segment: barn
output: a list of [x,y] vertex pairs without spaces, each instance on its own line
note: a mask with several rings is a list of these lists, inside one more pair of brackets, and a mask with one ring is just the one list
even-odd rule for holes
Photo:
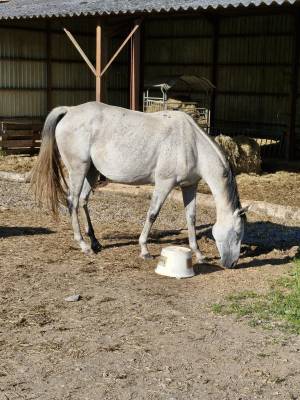
[[19,129],[19,135],[26,130],[36,132],[49,110],[58,105],[73,105],[96,99],[115,105],[142,110],[145,82],[167,76],[194,75],[209,80],[214,86],[210,99],[211,134],[244,135],[275,143],[271,156],[279,159],[296,160],[300,158],[300,105],[299,82],[300,10],[296,1],[226,0],[165,0],[105,1],[59,0],[33,2],[28,0],[0,0],[0,114],[2,137],[6,137],[5,132]]

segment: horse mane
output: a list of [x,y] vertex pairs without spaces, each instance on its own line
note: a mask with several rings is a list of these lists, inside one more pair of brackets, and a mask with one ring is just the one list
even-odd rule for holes
[[226,171],[224,175],[226,175],[227,179],[227,187],[229,195],[229,201],[233,209],[233,210],[240,209],[241,209],[241,204],[238,190],[234,172],[231,164],[228,161],[228,168],[226,168]]
[[[228,185],[229,200],[233,210],[240,209],[242,209],[237,185],[233,168],[229,161],[228,162],[229,167],[227,171],[228,173],[227,185]],[[245,213],[244,213],[240,216],[242,220],[242,221],[247,222],[247,217]]]

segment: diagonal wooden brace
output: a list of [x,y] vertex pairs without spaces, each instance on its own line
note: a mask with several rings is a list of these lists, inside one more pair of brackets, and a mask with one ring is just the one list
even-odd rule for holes
[[96,98],[99,102],[101,98],[101,78],[109,68],[113,62],[117,57],[139,28],[142,20],[138,20],[132,30],[128,35],[121,45],[108,62],[101,72],[101,27],[98,25],[96,33],[97,38],[96,63],[97,64],[96,69],[85,53],[70,31],[65,28],[62,28],[70,40],[86,63],[96,78]]
[[87,56],[82,49],[79,44],[71,33],[70,31],[69,31],[65,28],[63,28],[65,33],[66,33],[69,38],[77,50],[89,67],[95,76],[97,76],[96,70],[95,68]]

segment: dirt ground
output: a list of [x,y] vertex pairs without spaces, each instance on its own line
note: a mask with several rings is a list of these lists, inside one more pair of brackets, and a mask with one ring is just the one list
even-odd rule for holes
[[[247,320],[238,320],[234,317],[217,315],[212,312],[212,305],[224,299],[226,295],[245,290],[266,291],[274,280],[291,269],[291,263],[300,242],[300,229],[291,222],[285,225],[278,221],[250,216],[238,270],[224,270],[219,267],[216,249],[209,230],[216,216],[212,210],[198,209],[197,228],[200,247],[208,258],[208,264],[195,266],[199,274],[192,279],[180,280],[155,275],[154,270],[161,247],[173,244],[187,245],[187,234],[183,206],[169,201],[163,208],[152,235],[150,247],[156,258],[150,261],[138,259],[139,248],[137,242],[149,201],[145,198],[95,192],[91,202],[92,214],[96,232],[103,246],[102,252],[92,256],[83,255],[74,244],[68,218],[64,215],[59,222],[52,219],[50,215],[35,208],[26,184],[0,182],[0,400],[34,399],[49,400],[108,400],[151,399],[155,400],[216,399],[300,399],[300,337],[276,330],[268,331],[258,327],[249,327]],[[63,298],[78,293],[83,298],[77,303],[67,303]]]
[[[250,200],[264,201],[283,205],[287,205],[295,207],[300,207],[300,173],[283,171],[278,171],[273,173],[263,173],[260,175],[250,174],[241,174],[236,177],[241,199]],[[36,157],[16,156],[0,156],[0,171],[15,172],[24,173],[30,171],[34,164]],[[206,193],[211,193],[208,187],[203,181],[199,185],[199,192]]]

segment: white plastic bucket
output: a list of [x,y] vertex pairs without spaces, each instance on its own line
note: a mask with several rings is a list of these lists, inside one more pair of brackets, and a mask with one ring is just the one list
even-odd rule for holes
[[190,249],[185,247],[175,246],[170,246],[162,249],[161,254],[160,260],[155,270],[156,273],[161,275],[178,278],[186,278],[193,277],[195,274],[192,264],[192,253]]

